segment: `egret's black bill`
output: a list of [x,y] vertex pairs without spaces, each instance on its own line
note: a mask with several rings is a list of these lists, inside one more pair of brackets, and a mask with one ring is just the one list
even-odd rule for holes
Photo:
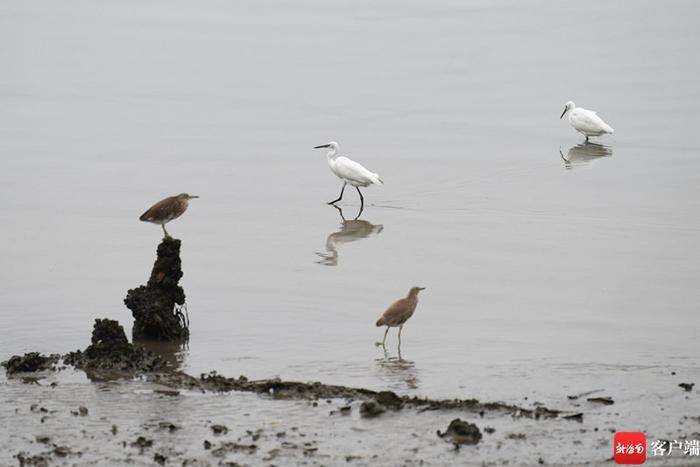
[[563,112],[560,117],[560,119],[563,118],[563,117],[566,113],[568,109],[567,110],[566,106]]
[[317,149],[322,148],[327,148],[331,146],[329,144],[325,144],[323,145],[316,146],[313,148]]

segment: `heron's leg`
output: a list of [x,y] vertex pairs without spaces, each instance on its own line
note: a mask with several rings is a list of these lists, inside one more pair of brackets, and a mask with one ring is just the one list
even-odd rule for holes
[[586,134],[585,141],[585,143],[588,143],[589,142],[589,138]]
[[327,204],[332,205],[341,200],[343,196],[344,190],[347,184],[347,182],[344,182],[339,197],[335,200],[327,203]]
[[170,237],[170,236],[165,228],[165,224],[161,224],[162,228],[164,232],[164,236],[166,237]]
[[385,343],[386,337],[389,330],[389,326],[387,326],[384,334],[383,339],[381,342],[376,342],[375,344],[378,348],[379,346],[383,347],[385,352],[386,352]]
[[400,352],[401,342],[401,332],[403,327],[403,323],[399,328],[398,339],[398,346]]
[[357,220],[359,218],[363,211],[363,205],[361,205],[361,207],[358,213],[354,219],[352,220]]
[[391,327],[387,326],[384,334],[382,342],[382,346],[384,346],[387,335],[390,328]]
[[[384,334],[383,339],[381,343],[379,342],[376,343],[376,346],[380,346],[385,347],[385,341],[389,330],[389,326],[387,326]],[[385,350],[386,352],[386,349]]]

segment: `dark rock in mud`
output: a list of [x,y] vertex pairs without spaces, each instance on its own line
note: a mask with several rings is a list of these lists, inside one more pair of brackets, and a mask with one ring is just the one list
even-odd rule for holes
[[688,392],[692,391],[693,387],[694,387],[694,383],[680,383],[678,386]]
[[257,449],[257,445],[254,444],[246,445],[234,442],[223,442],[216,448],[211,450],[212,455],[219,457],[225,456],[227,454],[231,452],[239,452],[243,451],[250,454],[254,453]]
[[134,447],[138,448],[142,453],[144,450],[153,446],[153,440],[145,438],[144,436],[139,436],[136,440],[131,443],[131,446]]
[[562,418],[567,420],[581,422],[583,421],[583,413],[576,413],[571,415],[563,416]]
[[386,407],[373,399],[363,402],[360,407],[360,413],[362,417],[367,418],[373,418],[378,416],[385,412],[386,412]]
[[75,416],[87,416],[89,412],[87,408],[83,406],[82,406],[78,408],[78,410],[71,411],[71,414]]
[[155,453],[157,454],[154,454],[154,462],[158,463],[156,464],[164,465],[166,462],[168,458],[163,455],[159,453]]
[[368,418],[372,418],[384,413],[387,409],[400,410],[404,404],[404,400],[396,394],[390,391],[380,391],[374,395],[373,399],[365,401],[360,405],[360,413],[362,417]]
[[163,422],[159,422],[158,425],[158,429],[167,431],[171,433],[180,429],[180,427],[170,422],[165,421]]
[[403,399],[393,392],[389,391],[381,391],[375,396],[375,400],[380,404],[388,408],[395,410],[399,410],[403,407],[404,403]]
[[39,467],[48,467],[50,459],[48,456],[39,454],[33,456],[29,454],[24,452],[20,452],[14,456],[18,461],[20,467],[28,466]]
[[215,424],[217,425],[212,425],[211,428],[212,431],[215,435],[224,434],[228,433],[228,429],[225,425]]
[[65,457],[72,453],[71,449],[69,447],[65,446],[55,446],[53,452],[56,456],[61,457]]
[[47,413],[49,412],[47,408],[43,407],[44,406],[41,407],[37,404],[31,404],[30,407],[30,411],[32,412],[36,412]]
[[598,403],[606,405],[610,405],[614,404],[614,400],[610,397],[594,397],[592,398],[587,398],[588,403],[589,402]]
[[457,446],[462,445],[474,445],[480,442],[482,435],[479,429],[476,425],[457,418],[451,421],[446,431],[442,434],[438,429],[437,434],[440,438],[448,437],[451,442]]
[[338,414],[345,416],[350,415],[353,408],[349,405],[348,405],[340,407],[338,410],[333,410],[329,412],[329,415],[333,415]]
[[549,409],[543,406],[537,406],[532,413],[532,417],[538,420],[542,418],[547,419],[555,418],[559,415],[559,411]]
[[8,375],[19,373],[43,371],[46,370],[54,370],[57,363],[60,357],[58,354],[54,354],[46,356],[37,352],[31,352],[20,356],[17,355],[13,356],[7,361],[0,363],[5,368]]
[[599,392],[603,391],[603,389],[594,389],[596,390],[587,391],[579,394],[573,395],[569,395],[566,397],[570,400],[576,400],[582,397],[586,396]]
[[185,303],[185,294],[183,288],[177,284],[183,275],[180,256],[181,240],[165,237],[157,247],[157,257],[147,284],[128,291],[124,303],[131,311],[134,318],[133,339],[144,339],[168,341],[173,342],[187,340],[189,336],[188,318],[180,309]]
[[160,371],[166,369],[166,363],[162,358],[140,347],[129,343],[122,326],[116,320],[102,319],[96,319],[91,340],[92,344],[83,351],[70,352],[64,356],[64,362],[89,372],[93,370],[110,370],[133,373]]

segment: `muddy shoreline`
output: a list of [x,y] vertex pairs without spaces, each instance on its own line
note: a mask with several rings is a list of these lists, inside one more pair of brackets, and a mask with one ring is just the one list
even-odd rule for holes
[[314,382],[286,381],[281,379],[249,380],[246,376],[228,377],[219,374],[215,371],[195,377],[184,372],[168,368],[167,362],[160,356],[139,345],[129,343],[122,327],[117,321],[106,319],[96,319],[90,344],[86,349],[68,353],[62,356],[55,354],[47,356],[33,351],[22,356],[13,356],[2,364],[10,375],[63,369],[67,365],[86,372],[87,376],[98,377],[100,371],[108,372],[114,377],[141,377],[148,381],[175,389],[199,390],[203,392],[248,392],[266,396],[272,399],[297,400],[344,399],[350,402],[357,400],[370,404],[375,408],[364,410],[374,416],[387,410],[415,409],[419,412],[442,410],[461,410],[481,414],[492,412],[517,417],[542,418],[557,418],[562,412],[541,406],[533,410],[499,402],[483,402],[476,399],[435,399],[412,396],[400,396],[391,391],[377,391],[363,388]]
[[[60,387],[61,372],[83,371],[95,385],[117,380],[124,385],[150,385],[154,397],[175,401],[184,394],[207,394],[211,395],[233,393],[250,394],[259,399],[260,404],[301,403],[309,410],[317,411],[322,406],[334,407],[327,416],[342,419],[360,418],[371,424],[382,424],[384,420],[401,415],[415,419],[412,423],[427,424],[444,451],[457,450],[463,445],[476,446],[484,436],[492,435],[495,429],[482,424],[484,435],[477,425],[461,420],[459,416],[474,420],[501,418],[535,420],[554,419],[567,414],[541,406],[531,409],[500,402],[486,402],[475,399],[436,399],[402,395],[393,392],[315,382],[288,381],[280,379],[250,380],[244,376],[234,378],[221,375],[214,371],[197,377],[170,367],[161,356],[140,346],[129,343],[119,322],[99,318],[95,323],[90,346],[84,349],[62,355],[55,354],[47,356],[34,352],[12,357],[2,363],[6,368],[8,382],[17,382],[30,388],[48,386],[41,381],[53,380],[48,387]],[[248,436],[224,440],[230,429],[224,424],[205,423],[212,435],[200,441],[202,449],[215,460],[194,460],[173,450],[153,453],[153,431],[171,433],[180,431],[182,426],[163,419],[155,427],[142,425],[130,441],[122,441],[123,447],[135,450],[151,462],[162,465],[243,465],[226,458],[240,456],[256,459],[251,465],[272,461],[279,453],[292,450],[305,459],[315,455],[322,441],[291,442],[285,430],[266,435],[280,445],[263,452],[256,443],[262,435],[263,429],[247,430]],[[42,466],[71,461],[91,452],[80,444],[55,443],[58,433],[35,435],[34,449],[21,449],[12,455],[19,466]],[[26,411],[25,417],[40,417],[40,424],[59,415],[59,410],[51,408],[52,399],[15,409],[15,414]],[[80,405],[69,411],[73,425],[87,422],[91,414],[89,406]],[[347,454],[345,462],[368,463],[367,457]],[[115,437],[120,429],[115,422],[104,436]],[[302,439],[310,436],[291,426],[292,431]],[[517,433],[510,440],[524,440],[527,433]],[[437,413],[442,421],[441,425],[435,422]]]
[[[589,409],[578,412],[551,409],[536,403],[531,407],[472,399],[440,399],[416,397],[358,387],[276,379],[250,380],[243,376],[232,378],[213,372],[195,376],[164,365],[160,355],[116,338],[116,346],[96,360],[86,360],[86,355],[95,355],[89,348],[57,358],[31,354],[10,359],[5,363],[22,364],[25,371],[8,372],[5,386],[17,396],[7,398],[5,417],[28,428],[9,451],[6,446],[4,461],[11,453],[12,465],[33,466],[95,464],[211,466],[218,465],[451,465],[513,464],[513,454],[523,459],[514,465],[606,465],[611,462],[608,453],[609,438],[616,427],[615,401],[584,392],[566,399],[583,400]],[[693,417],[684,418],[688,438],[700,429]],[[569,453],[554,455],[552,445],[571,443]],[[90,381],[74,385],[69,376],[85,372]],[[660,465],[690,465],[688,459],[674,458]],[[139,369],[139,362],[154,362],[158,372]],[[381,444],[398,442],[401,448],[383,451]],[[67,356],[79,362],[81,370],[65,364]],[[32,362],[37,363],[36,371],[26,371]],[[600,410],[612,414],[601,418]],[[47,369],[46,360],[55,364]]]

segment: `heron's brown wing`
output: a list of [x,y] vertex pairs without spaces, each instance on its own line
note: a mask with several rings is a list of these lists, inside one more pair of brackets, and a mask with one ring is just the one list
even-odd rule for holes
[[406,298],[402,298],[394,303],[385,311],[380,319],[377,323],[378,326],[386,325],[391,326],[398,326],[404,321],[408,310],[408,301]]
[[178,202],[177,197],[168,197],[156,203],[138,218],[142,221],[154,221],[167,220],[172,212],[174,207]]

